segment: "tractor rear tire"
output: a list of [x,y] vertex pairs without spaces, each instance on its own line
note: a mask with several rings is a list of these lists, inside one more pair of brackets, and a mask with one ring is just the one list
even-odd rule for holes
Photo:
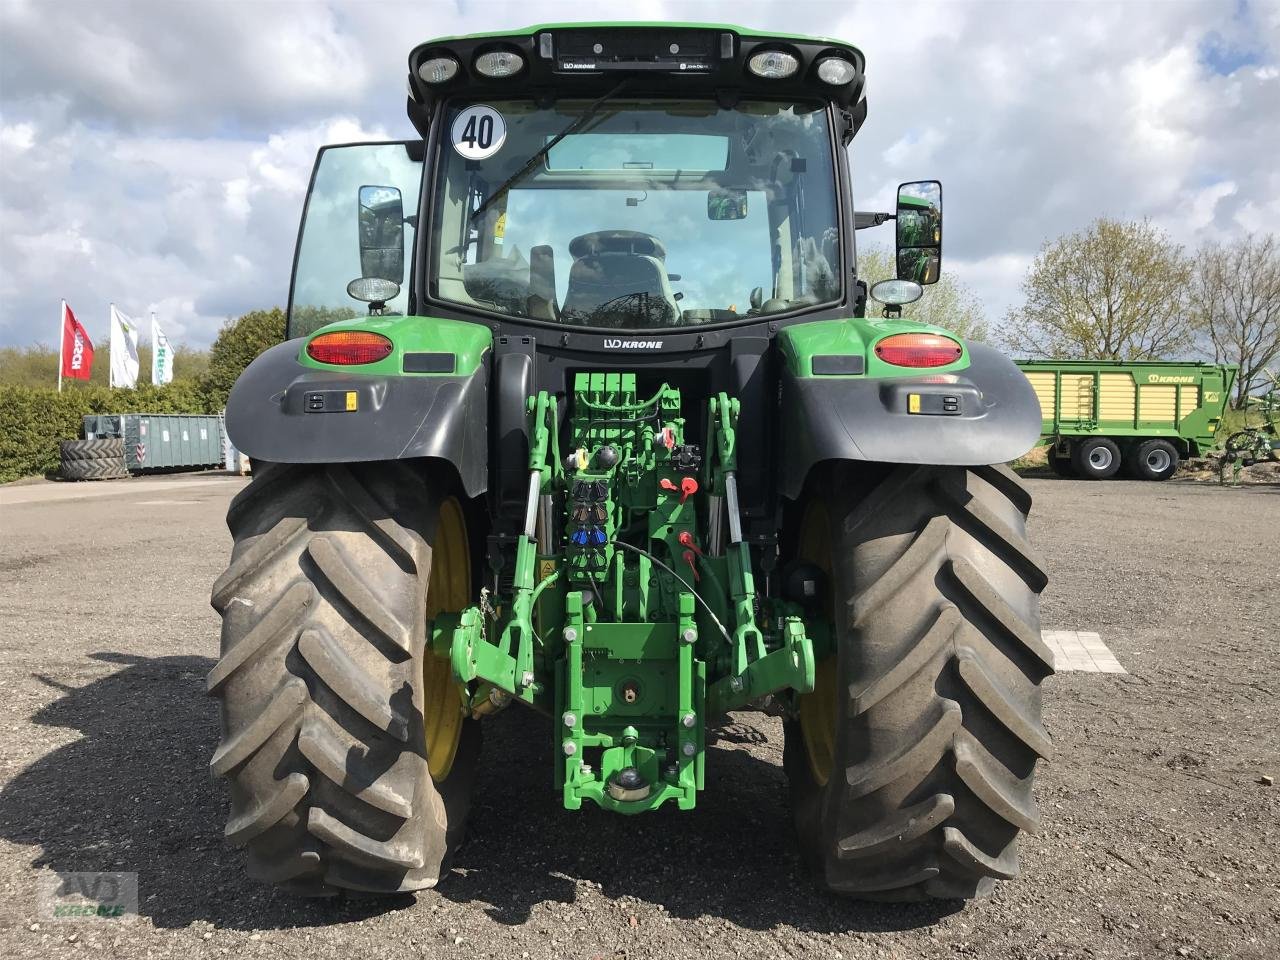
[[1037,759],[1048,759],[1053,749],[1041,722],[1041,684],[1053,671],[1053,659],[1040,637],[1039,596],[1047,578],[1024,533],[1032,497],[1007,467],[895,467],[872,486],[848,465],[837,467],[814,493],[821,506],[813,527],[826,530],[815,550],[800,545],[799,559],[828,569],[836,655],[818,665],[818,685],[800,701],[800,718],[787,723],[785,762],[791,783],[795,821],[805,858],[830,890],[863,900],[912,900],[970,898],[987,894],[996,880],[1018,875],[1018,836],[1039,826],[1032,785]]
[[[447,678],[434,684],[426,627],[433,557],[442,556],[448,488],[425,475],[420,464],[386,462],[345,465],[256,464],[252,483],[233,500],[227,520],[234,542],[230,565],[213,587],[211,602],[223,618],[221,659],[207,677],[208,692],[221,701],[222,737],[210,767],[230,784],[231,810],[225,834],[230,843],[247,848],[249,874],[304,895],[325,896],[345,890],[386,895],[432,887],[447,870],[450,856],[462,836],[479,745],[478,722],[464,717]],[[443,708],[450,723],[449,757],[429,758],[428,737]],[[432,759],[445,759],[439,780],[433,776]]]
[[122,456],[90,459],[72,459],[61,461],[60,476],[66,480],[94,480],[121,479],[130,477]]
[[78,460],[119,459],[123,461],[125,451],[124,440],[119,438],[96,438],[98,439],[66,440],[60,442],[60,455],[63,462]]

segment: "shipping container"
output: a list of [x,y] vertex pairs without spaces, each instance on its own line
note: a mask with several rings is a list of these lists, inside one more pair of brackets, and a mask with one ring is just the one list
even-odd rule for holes
[[125,441],[126,467],[136,473],[164,470],[195,469],[219,466],[223,463],[223,431],[220,417],[212,415],[168,414],[96,414],[84,416],[85,438],[119,437]]
[[1161,480],[1171,478],[1184,458],[1204,455],[1214,444],[1215,434],[1236,377],[1236,366],[1193,362],[1045,361],[1021,361],[1017,362],[1036,392],[1042,411],[1042,445],[1049,446],[1049,464],[1059,475],[1108,480],[1122,470],[1135,479]]

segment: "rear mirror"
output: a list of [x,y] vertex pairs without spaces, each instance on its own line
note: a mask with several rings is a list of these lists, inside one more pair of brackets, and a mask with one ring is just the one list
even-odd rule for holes
[[936,283],[940,273],[942,234],[942,212],[941,185],[939,181],[919,181],[900,184],[898,191],[896,214],[896,258],[898,278],[922,284]]
[[707,216],[710,221],[729,221],[746,219],[748,212],[748,200],[746,190],[718,188],[710,191],[707,198]]
[[359,188],[359,240],[361,271],[364,278],[380,279],[400,284],[404,276],[404,218],[401,191],[394,186],[365,186]]

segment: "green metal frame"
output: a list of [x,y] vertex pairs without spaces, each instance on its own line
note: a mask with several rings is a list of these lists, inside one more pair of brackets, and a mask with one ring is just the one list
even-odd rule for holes
[[[780,691],[813,691],[816,645],[796,608],[757,597],[749,549],[732,514],[736,503],[738,402],[722,393],[708,401],[706,447],[687,445],[680,391],[664,384],[648,399],[637,397],[634,373],[579,373],[566,422],[572,453],[560,456],[557,399],[543,392],[529,399],[530,483],[526,526],[518,540],[509,588],[456,615],[439,617],[432,625],[432,651],[448,660],[470,710],[518,700],[558,720],[556,782],[568,810],[589,802],[620,813],[639,813],[673,800],[681,810],[693,807],[705,776],[705,732],[708,718]],[[723,511],[723,544],[710,544],[711,511]]]
[[[397,316],[361,316],[328,324],[310,333],[299,351],[298,361],[302,366],[329,371],[340,369],[353,375],[425,377],[471,375],[480,366],[484,353],[492,347],[492,331],[483,324],[437,317]],[[341,331],[374,332],[386,337],[392,342],[392,351],[384,360],[355,367],[331,365],[314,360],[306,351],[306,345],[318,336]],[[454,355],[454,369],[428,373],[415,373],[403,370],[405,353],[427,353],[450,354]]]
[[[803,378],[816,377],[826,379],[832,376],[862,379],[918,376],[922,371],[883,362],[875,353],[875,345],[887,337],[901,333],[935,334],[953,339],[963,347],[960,357],[954,363],[927,369],[929,374],[955,373],[965,369],[971,364],[969,351],[963,340],[952,331],[910,320],[886,318],[852,318],[848,319],[814,321],[789,326],[778,333],[778,345],[787,369],[794,376]],[[830,355],[861,356],[865,360],[864,372],[860,374],[818,375],[813,374],[813,357]]]

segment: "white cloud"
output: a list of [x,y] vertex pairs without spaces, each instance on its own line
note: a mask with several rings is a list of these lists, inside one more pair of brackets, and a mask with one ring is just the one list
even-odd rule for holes
[[101,130],[54,115],[33,125],[31,153],[42,158],[34,164],[14,162],[7,148],[0,155],[0,185],[5,201],[0,210],[0,342],[19,343],[50,339],[56,332],[56,303],[65,296],[93,331],[106,326],[105,303],[111,299],[135,316],[156,308],[172,338],[207,344],[227,317],[255,307],[285,302],[301,200],[317,148],[335,140],[387,138],[386,130],[364,128],[349,116],[287,129],[260,142],[217,138],[143,137]]
[[[403,114],[405,55],[421,39],[565,19],[563,2],[409,3],[136,3],[6,1],[0,8],[0,344],[52,338],[58,297],[66,295],[91,322],[104,325],[107,300],[141,316],[154,305],[179,339],[207,343],[227,314],[284,302],[298,216],[315,150],[321,143],[413,135]],[[1174,3],[670,3],[649,0],[625,13],[633,19],[694,19],[848,38],[868,54],[870,118],[851,150],[859,206],[887,210],[898,181],[938,176],[945,184],[947,264],[998,314],[1015,301],[1022,273],[1044,238],[1084,227],[1095,216],[1149,217],[1183,243],[1275,228],[1280,209],[1280,6],[1223,2]],[[1247,54],[1238,63],[1206,56],[1208,48]]]

